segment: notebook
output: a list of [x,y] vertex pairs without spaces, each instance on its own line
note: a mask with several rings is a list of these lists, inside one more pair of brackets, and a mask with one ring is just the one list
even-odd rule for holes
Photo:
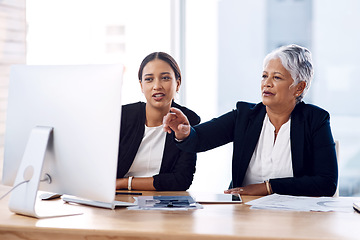
[[107,202],[96,201],[84,199],[72,196],[63,196],[62,198],[65,202],[72,203],[82,204],[85,205],[98,207],[110,209],[114,209],[117,207],[122,207],[137,206],[137,204],[135,201],[134,203],[128,202],[119,201]]

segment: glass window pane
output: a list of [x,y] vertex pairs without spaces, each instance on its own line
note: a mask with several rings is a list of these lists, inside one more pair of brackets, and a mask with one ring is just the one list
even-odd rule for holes
[[27,64],[88,64],[123,63],[126,67],[123,88],[123,102],[126,103],[144,100],[139,85],[137,75],[138,68],[143,58],[148,54],[155,51],[171,52],[171,16],[170,1],[164,0],[138,0],[134,1],[122,0],[104,0],[100,1],[90,0],[32,0],[27,2],[27,19],[28,25],[27,48]]

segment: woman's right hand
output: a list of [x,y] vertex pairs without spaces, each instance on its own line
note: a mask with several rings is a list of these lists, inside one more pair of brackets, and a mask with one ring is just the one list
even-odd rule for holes
[[165,115],[163,119],[164,131],[170,133],[174,131],[176,139],[181,140],[183,140],[189,136],[190,132],[190,124],[187,118],[179,109],[175,108],[171,108],[169,114]]

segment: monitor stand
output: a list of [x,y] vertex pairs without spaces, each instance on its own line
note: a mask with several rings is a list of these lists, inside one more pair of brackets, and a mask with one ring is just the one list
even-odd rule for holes
[[[71,210],[70,212],[66,209],[60,209],[56,208],[55,212],[46,211],[45,213],[40,213],[36,211],[36,204],[37,196],[43,165],[45,154],[48,144],[49,139],[53,130],[52,127],[38,126],[33,128],[30,134],[30,137],[27,143],[24,154],[15,179],[14,186],[21,184],[13,190],[9,202],[9,209],[13,212],[18,214],[37,218],[54,217],[74,215],[80,214],[82,213],[76,213]],[[27,182],[20,184],[25,181]],[[49,179],[51,181],[50,176]]]

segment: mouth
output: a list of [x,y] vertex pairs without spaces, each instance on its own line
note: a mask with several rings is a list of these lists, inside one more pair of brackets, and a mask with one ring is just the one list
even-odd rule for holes
[[275,94],[269,91],[263,91],[263,94],[261,94],[265,97],[274,96]]
[[165,98],[165,94],[163,93],[156,93],[152,95],[152,98],[157,101],[160,101],[164,96]]

